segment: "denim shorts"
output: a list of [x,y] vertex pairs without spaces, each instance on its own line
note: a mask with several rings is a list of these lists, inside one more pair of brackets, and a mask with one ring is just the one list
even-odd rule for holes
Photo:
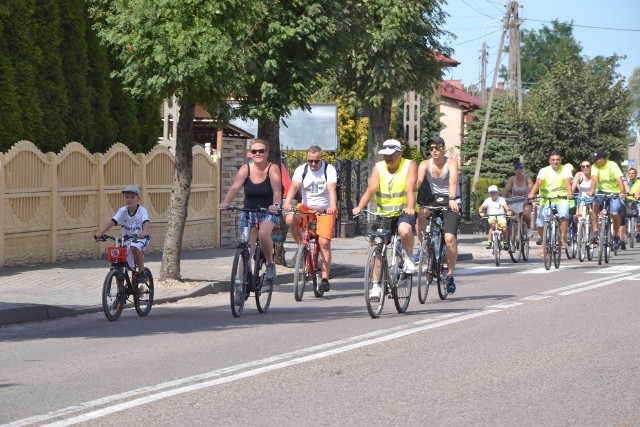
[[[609,209],[610,213],[619,213],[620,209],[622,203],[620,198],[616,197],[609,200]],[[601,210],[604,204],[604,197],[606,196],[600,195],[599,196],[595,196],[594,201],[594,203],[598,203],[600,207]]]
[[280,215],[267,212],[244,212],[241,216],[240,227],[248,227],[252,228],[256,226],[256,222],[259,224],[266,220],[273,222],[274,224],[278,224],[280,220]]
[[[562,218],[569,218],[570,214],[569,201],[567,200],[561,200],[554,204],[557,210],[557,217]],[[539,206],[538,216],[536,222],[537,227],[543,227],[544,223],[548,218],[550,213],[550,205]]]

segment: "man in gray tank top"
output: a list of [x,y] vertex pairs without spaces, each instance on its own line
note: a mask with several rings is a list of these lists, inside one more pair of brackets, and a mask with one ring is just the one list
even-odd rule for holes
[[[419,166],[417,188],[421,188],[422,184],[430,186],[431,200],[417,200],[421,204],[435,204],[447,207],[449,209],[443,212],[443,224],[446,247],[447,269],[447,275],[445,281],[448,293],[453,294],[456,289],[454,274],[458,251],[457,242],[457,230],[461,219],[459,177],[459,165],[456,159],[445,156],[445,142],[441,136],[432,136],[428,141],[428,146],[431,158],[422,161]],[[421,209],[418,220],[418,229],[424,229],[429,210]]]

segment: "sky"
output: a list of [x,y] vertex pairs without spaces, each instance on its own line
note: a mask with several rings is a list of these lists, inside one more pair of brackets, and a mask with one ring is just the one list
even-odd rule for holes
[[[609,56],[613,54],[625,55],[626,59],[620,61],[617,71],[628,81],[635,67],[640,67],[640,9],[640,0],[519,0],[519,17],[524,20],[521,26],[521,30],[539,30],[545,25],[551,28],[551,21],[574,22],[573,35],[582,47],[582,55],[590,57],[601,56]],[[448,4],[442,7],[449,14],[444,29],[456,35],[456,39],[447,40],[445,44],[455,49],[452,57],[462,64],[446,71],[444,78],[462,80],[463,85],[470,86],[479,84],[480,66],[479,58],[483,37],[487,43],[489,53],[487,67],[487,87],[491,85],[496,57],[502,31],[502,23],[499,19],[505,16],[507,0],[447,0]],[[505,55],[500,64],[507,66],[507,59]]]

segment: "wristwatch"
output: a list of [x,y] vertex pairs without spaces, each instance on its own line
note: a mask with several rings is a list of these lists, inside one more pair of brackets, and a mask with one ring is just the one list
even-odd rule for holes
[[449,201],[453,201],[457,200],[457,197],[449,197],[449,199],[448,197]]

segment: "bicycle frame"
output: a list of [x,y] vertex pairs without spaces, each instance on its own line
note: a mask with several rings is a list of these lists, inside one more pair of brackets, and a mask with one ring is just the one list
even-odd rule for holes
[[613,220],[610,211],[610,201],[619,196],[608,194],[600,193],[595,196],[603,196],[603,203],[600,209],[598,224],[599,231],[598,250],[598,265],[601,265],[603,260],[608,263],[610,258],[611,250],[614,249],[614,255],[617,254],[617,250],[613,247],[613,236],[617,235],[617,230],[613,230]]
[[302,242],[299,244],[294,267],[294,297],[296,301],[302,301],[306,284],[309,281],[313,286],[314,295],[317,297],[323,296],[324,292],[319,289],[321,277],[321,267],[318,262],[320,254],[320,250],[318,240],[318,236],[311,227],[313,219],[311,217],[324,214],[324,212],[315,211],[305,212],[293,208],[292,213],[306,216],[306,220],[302,232]]
[[593,198],[589,197],[576,197],[577,211],[576,233],[577,235],[577,253],[579,261],[583,263],[586,254],[587,260],[592,260],[594,246],[592,239],[590,214],[591,206],[593,202]]
[[498,218],[507,218],[506,214],[488,215],[485,214],[485,217],[488,223],[490,218],[494,218],[495,222],[489,225],[492,230],[492,253],[494,256],[496,266],[500,266],[500,260],[503,241],[503,234],[502,229],[498,227]]
[[421,206],[421,208],[427,208],[430,212],[424,231],[421,231],[422,237],[422,241],[418,269],[418,294],[420,303],[423,304],[427,301],[428,290],[435,277],[437,283],[438,293],[441,300],[444,300],[449,296],[445,284],[446,268],[445,264],[446,245],[444,234],[442,213],[449,209],[442,206]]
[[555,269],[559,268],[561,257],[560,234],[560,222],[557,216],[557,203],[553,202],[561,199],[560,197],[548,198],[539,196],[539,200],[545,200],[549,202],[549,204],[544,206],[540,206],[540,209],[547,209],[549,214],[543,225],[543,256],[545,269],[550,270],[552,259]]

